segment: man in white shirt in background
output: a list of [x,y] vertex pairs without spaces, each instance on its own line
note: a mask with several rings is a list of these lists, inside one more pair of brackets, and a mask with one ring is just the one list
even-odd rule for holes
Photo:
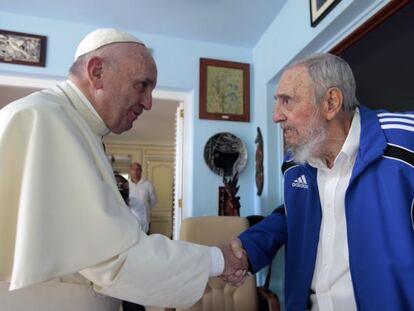
[[149,233],[150,226],[151,210],[157,203],[157,195],[153,184],[149,181],[142,178],[142,167],[140,163],[136,162],[131,164],[129,173],[130,173],[129,187],[130,199],[130,205],[136,207],[131,210],[134,214],[140,221],[142,228],[143,232]]

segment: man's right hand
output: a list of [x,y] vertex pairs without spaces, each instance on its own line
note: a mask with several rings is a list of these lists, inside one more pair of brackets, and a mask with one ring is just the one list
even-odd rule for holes
[[225,262],[225,267],[222,275],[220,276],[223,281],[233,286],[239,286],[243,284],[246,278],[249,274],[248,269],[248,260],[247,255],[244,249],[243,249],[241,241],[237,238],[232,239],[228,245],[220,245],[219,247],[223,254]]

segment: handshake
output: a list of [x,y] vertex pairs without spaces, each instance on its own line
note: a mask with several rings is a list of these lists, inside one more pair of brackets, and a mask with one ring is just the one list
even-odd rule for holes
[[231,240],[229,244],[223,244],[218,246],[222,252],[224,257],[225,265],[224,270],[220,277],[223,281],[233,286],[241,286],[245,280],[250,274],[248,271],[249,265],[247,255],[244,249],[243,249],[241,241],[237,238]]

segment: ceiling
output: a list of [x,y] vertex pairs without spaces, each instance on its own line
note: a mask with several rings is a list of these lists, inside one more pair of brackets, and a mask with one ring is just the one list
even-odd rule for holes
[[105,141],[128,142],[135,142],[151,144],[166,145],[173,145],[175,136],[175,117],[177,108],[179,103],[175,101],[158,99],[153,101],[152,107],[150,111],[144,111],[135,122],[132,129],[119,135],[111,133],[105,137]]
[[0,12],[32,16],[97,26],[119,28],[124,30],[201,41],[251,48],[254,46],[288,0],[149,0],[119,0],[115,1],[97,0],[84,0],[76,5],[71,1],[41,0],[32,1],[22,0],[0,1]]
[[27,88],[13,87],[2,85],[0,85],[0,108],[4,107],[4,106],[13,101],[17,99],[28,95],[35,91],[39,90],[38,89],[32,88]]

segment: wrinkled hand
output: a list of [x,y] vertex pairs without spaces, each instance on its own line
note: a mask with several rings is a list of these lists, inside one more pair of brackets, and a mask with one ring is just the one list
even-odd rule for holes
[[235,286],[239,286],[243,284],[247,276],[249,275],[248,270],[248,262],[247,255],[244,249],[243,249],[241,241],[237,238],[231,240],[229,244],[219,246],[223,254],[225,262],[225,266],[223,274],[220,276],[223,281],[231,285]]

